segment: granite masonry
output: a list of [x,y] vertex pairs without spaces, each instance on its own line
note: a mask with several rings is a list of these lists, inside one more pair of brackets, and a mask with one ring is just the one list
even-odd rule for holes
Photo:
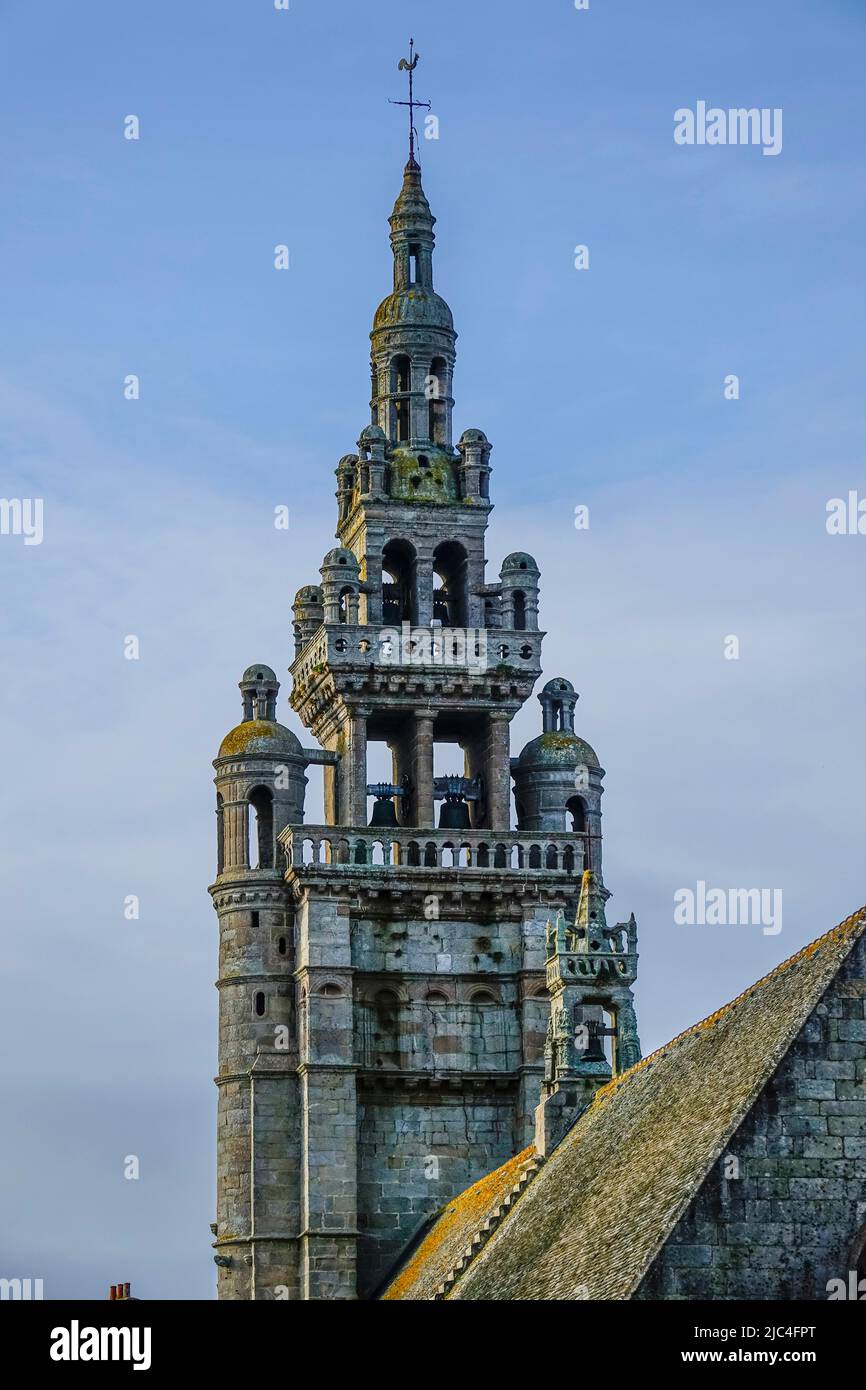
[[[217,1219],[214,1230],[220,1297],[234,1299],[349,1299],[373,1295],[413,1237],[450,1198],[525,1147],[534,1138],[539,1100],[559,1088],[548,1127],[548,1143],[592,1091],[640,1055],[630,994],[637,966],[635,921],[609,929],[604,919],[601,812],[603,768],[573,727],[577,695],[568,679],[554,678],[541,690],[541,732],[512,760],[508,726],[541,675],[538,565],[525,551],[507,555],[494,582],[486,578],[485,538],[491,506],[491,446],[481,429],[468,429],[452,444],[455,333],[450,308],[433,288],[434,222],[412,154],[390,220],[394,287],[376,311],[371,338],[371,421],[337,467],[337,542],[295,599],[291,706],[316,743],[308,748],[277,719],[278,680],[270,666],[252,664],[240,680],[243,721],[224,738],[216,761],[218,872],[211,891],[221,928]],[[304,803],[310,765],[322,767],[324,821],[305,822]],[[368,745],[388,745],[391,781],[368,781]],[[570,977],[560,979],[547,960],[555,922],[559,936]],[[456,765],[437,775],[434,754],[447,743]]]
[[[217,876],[210,890],[219,921],[218,1189],[214,1244],[220,1298],[249,1300],[822,1298],[866,1296],[866,918],[862,910],[650,1057],[642,1059],[633,996],[639,961],[635,918],[609,924],[602,864],[602,765],[575,728],[576,690],[564,676],[547,680],[539,694],[541,731],[512,759],[508,726],[541,677],[540,570],[528,552],[510,553],[489,582],[485,549],[491,502],[491,444],[478,428],[451,442],[456,333],[449,307],[433,288],[434,223],[412,151],[390,220],[394,287],[376,311],[371,338],[371,420],[336,468],[337,542],[294,599],[290,703],[311,744],[307,746],[276,718],[280,683],[269,665],[250,665],[240,681],[242,720],[220,744],[216,767]],[[323,778],[323,817],[304,819],[310,768]],[[369,780],[370,746],[387,746],[390,779]]]

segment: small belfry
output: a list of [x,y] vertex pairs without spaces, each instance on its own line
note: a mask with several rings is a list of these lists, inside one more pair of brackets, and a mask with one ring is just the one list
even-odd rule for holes
[[583,870],[579,900],[573,923],[567,926],[563,913],[547,925],[546,977],[551,1003],[546,1042],[542,1101],[536,1113],[536,1150],[544,1157],[562,1137],[567,1127],[587,1107],[596,1090],[640,1061],[641,1053],[632,991],[637,975],[637,927],[633,913],[628,921],[608,928],[604,906],[609,895],[596,872],[588,868]]
[[[415,151],[414,44],[409,47],[409,157],[390,219],[392,287],[375,312],[370,339],[370,418],[336,468],[336,542],[294,598],[290,704],[316,745],[307,747],[277,719],[279,682],[269,666],[250,666],[240,682],[244,719],[223,741],[216,760],[218,873],[211,890],[220,925],[220,1031],[217,1218],[214,1229],[220,1298],[309,1300],[372,1297],[420,1226],[452,1196],[532,1143],[539,1102],[561,1092],[588,1094],[596,1079],[628,1064],[638,1045],[630,1007],[636,960],[634,926],[608,930],[604,924],[601,811],[603,768],[575,727],[576,691],[564,676],[548,681],[541,692],[542,732],[512,760],[509,727],[541,676],[540,570],[525,550],[507,554],[495,579],[486,577],[492,446],[481,429],[468,428],[453,442],[456,335],[450,308],[434,287],[434,225]],[[306,791],[313,767],[321,766],[323,814],[317,822],[305,818]],[[597,1052],[612,1026],[612,1056],[576,1055],[572,1033],[585,1023]],[[576,921],[571,946],[550,952],[547,922]],[[389,772],[370,776],[376,746],[387,754]],[[556,1047],[544,1054],[553,997]]]

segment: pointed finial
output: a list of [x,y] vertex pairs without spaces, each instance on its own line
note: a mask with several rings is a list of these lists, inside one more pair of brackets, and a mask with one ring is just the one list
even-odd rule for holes
[[419,60],[420,54],[414,52],[414,40],[410,36],[409,47],[409,57],[400,59],[398,65],[398,71],[408,71],[409,97],[408,102],[391,100],[390,104],[407,106],[409,111],[409,164],[415,163],[414,145],[416,133],[414,126],[414,111],[415,107],[431,109],[431,103],[414,99],[413,84],[413,74]]

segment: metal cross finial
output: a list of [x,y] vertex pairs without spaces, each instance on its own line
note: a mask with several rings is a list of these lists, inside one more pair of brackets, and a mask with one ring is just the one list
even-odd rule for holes
[[408,71],[409,93],[409,102],[390,100],[390,104],[402,105],[409,107],[409,152],[410,162],[414,162],[414,143],[417,132],[414,127],[414,111],[415,107],[431,109],[431,103],[414,99],[413,86],[413,78],[414,70],[417,65],[420,55],[414,52],[414,40],[410,37],[409,58],[401,58],[398,64],[398,71]]

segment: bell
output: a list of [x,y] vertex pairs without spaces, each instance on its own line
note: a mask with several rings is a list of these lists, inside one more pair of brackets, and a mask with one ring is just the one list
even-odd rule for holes
[[376,799],[373,806],[371,818],[369,823],[370,827],[397,827],[398,824],[394,800],[390,798]]
[[445,799],[441,806],[439,822],[439,829],[458,830],[470,830],[469,808],[465,800],[457,800]]
[[591,1021],[589,1026],[589,1031],[588,1044],[583,1055],[583,1060],[590,1062],[605,1062],[606,1058],[602,1043],[602,1039],[597,1028]]

